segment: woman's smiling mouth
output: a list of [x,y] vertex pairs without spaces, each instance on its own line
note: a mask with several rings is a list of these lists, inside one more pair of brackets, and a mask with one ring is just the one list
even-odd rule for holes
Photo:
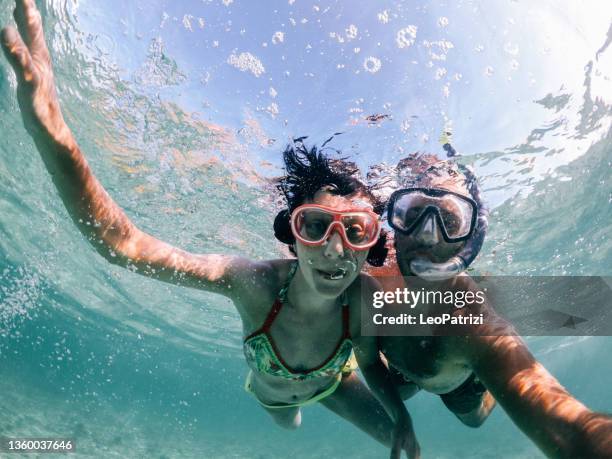
[[316,269],[316,272],[326,280],[340,280],[346,277],[348,273],[347,269],[341,268],[335,268],[337,269],[327,270]]

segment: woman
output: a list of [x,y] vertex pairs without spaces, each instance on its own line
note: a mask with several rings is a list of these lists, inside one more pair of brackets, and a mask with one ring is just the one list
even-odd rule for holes
[[[258,262],[235,256],[194,254],[178,249],[138,229],[110,197],[94,176],[62,116],[56,94],[50,57],[44,40],[41,18],[33,0],[18,0],[15,15],[22,37],[11,26],[2,31],[3,47],[17,74],[19,103],[26,128],[33,138],[73,221],[101,255],[109,261],[144,275],[175,284],[219,293],[232,299],[243,321],[245,358],[251,368],[246,387],[279,425],[293,429],[301,423],[300,406],[318,401],[392,448],[392,457],[398,457],[403,449],[412,457],[418,457],[418,447],[408,414],[379,356],[375,337],[360,337],[360,307],[362,298],[372,298],[371,292],[378,287],[373,279],[359,272],[380,235],[380,225],[373,209],[374,200],[363,185],[328,162],[316,149],[308,150],[302,145],[288,147],[285,156],[288,174],[281,184],[291,207],[276,220],[277,234],[289,238],[288,227],[293,237],[297,260],[273,260]],[[349,360],[351,345],[366,379],[392,420],[377,410],[377,404],[354,374],[342,377],[342,372]]]

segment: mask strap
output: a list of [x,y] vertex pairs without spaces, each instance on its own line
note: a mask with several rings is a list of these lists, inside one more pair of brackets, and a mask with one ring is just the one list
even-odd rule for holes
[[462,259],[467,267],[472,263],[480,251],[482,247],[488,228],[488,219],[489,211],[482,199],[476,176],[473,173],[468,167],[461,165],[457,165],[461,172],[466,176],[468,183],[468,190],[477,204],[478,208],[478,213],[476,227],[473,234],[467,242],[465,246],[457,256]]

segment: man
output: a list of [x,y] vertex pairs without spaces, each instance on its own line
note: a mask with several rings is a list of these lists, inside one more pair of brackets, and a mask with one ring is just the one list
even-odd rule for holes
[[[591,411],[571,396],[547,370],[535,360],[522,340],[508,323],[498,317],[488,304],[459,308],[454,305],[420,303],[417,310],[426,317],[438,316],[445,312],[454,317],[483,314],[485,322],[455,326],[437,326],[430,329],[429,336],[380,336],[380,349],[385,356],[405,399],[422,389],[439,395],[447,407],[465,424],[472,427],[480,426],[494,407],[496,400],[516,424],[547,456],[562,458],[612,458],[612,418]],[[477,292],[478,288],[475,282],[463,272],[475,258],[482,245],[487,226],[487,213],[481,201],[475,178],[469,170],[459,167],[453,160],[443,161],[432,155],[412,155],[398,163],[396,190],[390,197],[387,210],[389,223],[393,230],[395,256],[387,267],[369,270],[381,281],[387,291],[406,287],[413,290]],[[444,146],[450,157],[455,156],[455,150],[447,142]],[[408,286],[403,277],[409,277]]]

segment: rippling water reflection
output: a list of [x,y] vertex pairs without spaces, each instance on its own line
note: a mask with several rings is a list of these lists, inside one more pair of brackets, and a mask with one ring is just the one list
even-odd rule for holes
[[[452,129],[455,144],[481,177],[485,196],[492,207],[491,231],[475,269],[492,274],[609,275],[612,257],[610,165],[612,7],[601,1],[596,10],[576,2],[461,2],[452,6],[440,3],[378,2],[354,8],[342,3],[279,2],[271,6],[238,1],[104,2],[54,0],[41,3],[64,113],[97,175],[112,196],[144,230],[191,251],[235,253],[264,258],[281,254],[271,234],[274,203],[266,180],[279,173],[280,151],[291,136],[309,135],[319,145],[334,132],[344,132],[331,143],[365,168],[380,162],[392,164],[411,151],[441,151],[437,138],[444,127]],[[4,141],[0,145],[0,394],[0,432],[43,436],[69,433],[80,438],[83,453],[123,458],[122,448],[148,456],[262,457],[291,454],[300,457],[349,454],[357,458],[385,453],[347,425],[317,408],[308,411],[302,432],[291,436],[277,430],[241,390],[245,368],[241,357],[239,320],[230,303],[216,296],[160,284],[107,264],[93,251],[71,223],[17,113],[14,76],[3,58],[0,62],[0,123]],[[479,431],[466,431],[431,399],[422,395],[411,406],[426,456],[495,454],[510,458],[537,454],[499,410]],[[568,389],[595,409],[609,410],[609,338],[530,339],[532,349]],[[0,4],[0,23],[10,23],[12,4]]]

